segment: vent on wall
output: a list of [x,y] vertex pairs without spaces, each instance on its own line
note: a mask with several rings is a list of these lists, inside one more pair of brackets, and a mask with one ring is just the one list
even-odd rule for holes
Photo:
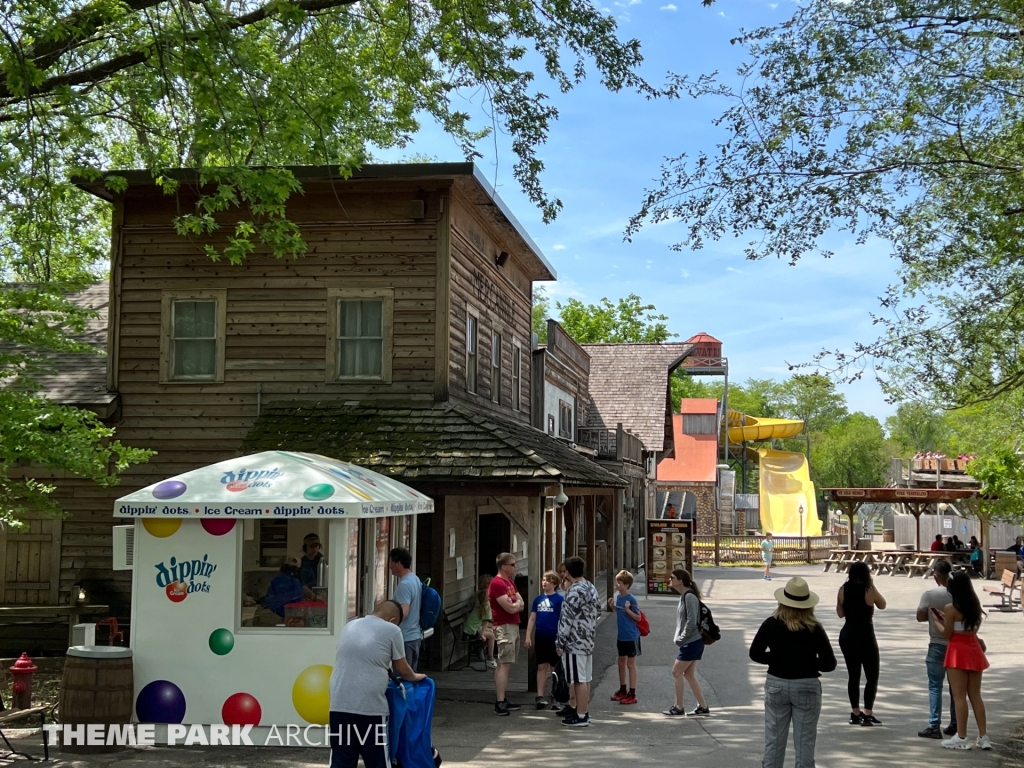
[[134,539],[135,529],[134,525],[113,526],[113,570],[132,570],[134,565]]
[[410,218],[417,219],[421,219],[425,217],[425,201],[421,200],[413,200],[410,204]]

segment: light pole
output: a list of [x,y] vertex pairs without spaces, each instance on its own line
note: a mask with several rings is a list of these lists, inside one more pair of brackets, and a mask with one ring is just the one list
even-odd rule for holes
[[804,505],[800,504],[798,509],[798,513],[800,518],[800,537],[802,538],[804,534],[804,518],[805,512]]

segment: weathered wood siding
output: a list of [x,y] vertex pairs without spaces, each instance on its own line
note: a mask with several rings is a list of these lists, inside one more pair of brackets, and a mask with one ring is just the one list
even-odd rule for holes
[[[449,395],[451,399],[465,401],[478,408],[495,411],[506,417],[530,423],[531,317],[531,282],[522,269],[515,250],[474,209],[473,205],[456,193],[452,197],[451,222],[450,310],[450,366]],[[477,395],[466,391],[466,341],[467,307],[473,307],[479,318],[479,370]],[[492,403],[491,358],[491,333],[499,331],[502,337],[502,375],[500,404]],[[521,380],[522,394],[519,411],[512,408],[512,358],[513,340],[521,346]],[[496,266],[496,258],[503,251],[511,255],[503,267]]]
[[[218,236],[195,241],[175,234],[172,218],[192,208],[193,202],[144,190],[131,192],[115,220],[111,338],[112,384],[122,395],[116,436],[125,443],[159,452],[149,463],[131,468],[117,488],[105,489],[77,480],[58,480],[58,499],[70,518],[64,523],[61,557],[61,600],[66,603],[71,587],[81,573],[103,571],[111,586],[130,592],[130,572],[111,572],[112,503],[116,498],[160,479],[234,456],[256,417],[258,405],[277,400],[434,399],[436,287],[438,228],[444,184],[426,189],[421,183],[360,183],[324,190],[310,186],[290,207],[288,217],[299,224],[309,252],[297,260],[278,260],[260,248],[240,266],[211,261],[202,250],[206,243],[223,248],[234,227],[226,220]],[[394,296],[392,382],[326,382],[328,289],[393,288]],[[219,290],[227,291],[224,383],[160,383],[161,294],[164,290]],[[423,200],[422,217],[414,218],[416,200]]]

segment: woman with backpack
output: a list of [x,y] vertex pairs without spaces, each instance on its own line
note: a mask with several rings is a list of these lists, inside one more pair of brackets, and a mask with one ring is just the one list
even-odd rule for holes
[[784,587],[775,591],[778,606],[773,615],[764,621],[753,639],[749,652],[752,662],[769,665],[765,686],[765,741],[764,768],[782,768],[788,739],[789,724],[792,719],[797,768],[813,767],[817,727],[822,701],[820,673],[834,671],[837,662],[826,632],[815,616],[813,609],[819,599],[802,578],[793,576]]
[[[887,602],[873,584],[868,565],[862,561],[850,565],[847,582],[839,589],[837,601],[837,615],[846,620],[839,636],[839,643],[848,671],[848,693],[851,706],[850,724],[865,726],[880,724],[872,712],[880,671],[879,650],[873,627],[873,614],[875,609],[884,610]],[[862,666],[866,677],[864,693],[864,708],[860,709],[860,675]]]
[[[673,570],[670,579],[670,585],[680,596],[677,608],[677,617],[674,641],[678,647],[677,657],[671,669],[675,684],[675,704],[663,713],[668,716],[708,716],[710,712],[699,683],[696,678],[696,664],[702,657],[705,645],[700,625],[700,592],[692,577],[685,569]],[[685,683],[689,683],[698,705],[692,712],[686,713],[683,706]]]

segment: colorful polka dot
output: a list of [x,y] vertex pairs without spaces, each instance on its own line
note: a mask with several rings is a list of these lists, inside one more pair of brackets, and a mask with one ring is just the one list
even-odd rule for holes
[[327,483],[309,486],[303,493],[304,498],[311,501],[321,501],[329,498],[334,494],[335,490],[334,486]]
[[163,500],[175,499],[185,493],[187,487],[185,483],[177,480],[169,480],[160,483],[153,488],[152,494],[155,498]]
[[159,518],[149,518],[143,520],[143,525],[147,532],[151,535],[158,538],[165,538],[170,536],[177,532],[180,527],[182,522],[180,519],[170,518],[163,519]]
[[220,536],[230,532],[235,527],[236,520],[225,520],[213,518],[201,518],[201,526],[210,534],[216,536]]
[[229,725],[247,725],[258,726],[262,715],[261,706],[256,698],[247,693],[240,692],[232,695],[223,703],[221,714],[223,723]]
[[146,685],[140,692],[136,700],[136,712],[140,723],[156,723],[179,724],[184,720],[186,709],[186,701],[182,690],[172,682],[164,680],[157,680]]
[[221,656],[227,655],[233,648],[235,640],[233,635],[227,628],[220,628],[213,631],[210,636],[208,642],[211,651],[215,654]]
[[324,664],[309,666],[299,674],[292,687],[292,702],[296,711],[303,719],[312,724],[328,724],[330,707],[330,679],[333,667]]

